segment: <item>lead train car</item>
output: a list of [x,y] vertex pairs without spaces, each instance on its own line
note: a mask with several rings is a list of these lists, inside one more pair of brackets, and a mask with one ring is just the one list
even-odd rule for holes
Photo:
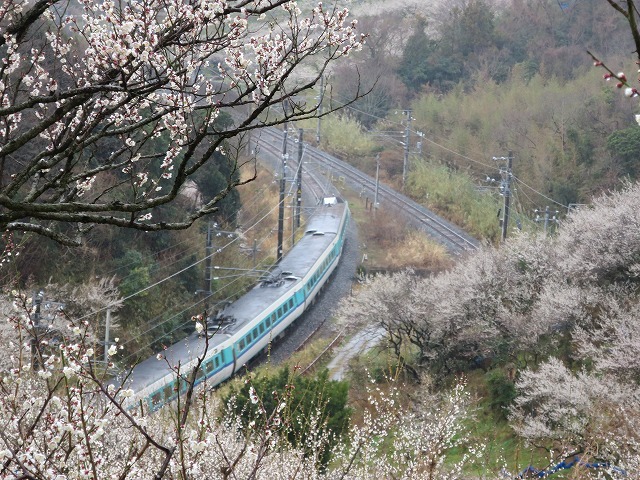
[[[196,385],[206,381],[209,386],[214,386],[229,378],[262,351],[312,304],[320,290],[338,264],[342,253],[349,216],[348,203],[334,197],[325,198],[308,221],[305,234],[281,261],[268,278],[263,278],[261,282],[239,299],[226,307],[215,318],[208,320],[209,346],[201,368],[197,373]],[[187,383],[178,379],[169,366],[180,366],[181,374],[185,376],[190,374],[198,359],[205,351],[205,338],[195,333],[162,352],[163,359],[152,357],[137,364],[131,371],[125,386],[135,392],[131,405],[144,402],[150,410],[156,410],[186,391]]]

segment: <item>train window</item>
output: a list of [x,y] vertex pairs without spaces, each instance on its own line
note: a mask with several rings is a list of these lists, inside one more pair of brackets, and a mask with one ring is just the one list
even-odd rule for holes
[[288,305],[289,304],[285,303],[282,308],[283,308],[283,313],[285,313],[289,310]]
[[215,368],[218,368],[220,364],[220,360],[219,356],[215,356],[217,357],[214,357],[214,362]]
[[249,333],[245,338],[245,342],[247,346],[252,342],[251,333]]
[[167,384],[163,389],[163,395],[166,400],[170,399],[172,397],[173,393],[173,385],[171,384]]
[[205,375],[204,369],[200,368],[197,373],[196,376],[196,381],[198,381],[202,379]]
[[264,323],[260,323],[259,328],[260,334],[264,333],[265,329],[265,327]]
[[294,301],[292,297],[289,301],[289,308],[293,308],[294,304]]
[[252,333],[253,334],[253,338],[254,340],[258,338],[259,333],[258,332],[258,328],[255,328]]
[[283,311],[282,313],[282,308],[278,308],[277,313],[277,317],[280,318],[282,317]]
[[271,323],[274,324],[276,323],[276,315],[274,312],[271,316]]
[[238,344],[238,348],[239,350],[243,350],[245,345],[245,343],[244,339],[241,339]]
[[204,367],[207,373],[210,373],[213,369],[213,359],[210,359],[210,360],[204,363]]
[[266,327],[269,328],[271,324],[271,317],[267,317],[265,321]]
[[152,405],[159,405],[162,401],[162,393],[160,390],[153,395],[151,399],[152,403]]

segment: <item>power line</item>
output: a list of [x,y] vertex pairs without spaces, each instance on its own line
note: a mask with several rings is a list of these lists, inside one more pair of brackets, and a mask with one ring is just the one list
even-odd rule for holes
[[[122,344],[123,346],[142,337],[142,336],[163,325],[177,316],[207,300],[216,293],[231,286],[242,278],[252,275],[251,271],[243,275],[236,275],[237,278],[220,286],[217,290],[202,298],[188,307],[158,324],[153,325],[153,326]],[[188,322],[184,322],[178,327],[172,331],[164,334],[163,336],[166,336],[179,328]],[[152,322],[162,317],[158,316],[148,321]],[[230,297],[225,298],[227,299],[220,300],[217,304],[227,301]],[[233,242],[233,241],[222,247],[225,248]],[[261,240],[263,242],[269,237],[267,236]],[[217,251],[205,258],[213,256]],[[256,224],[263,220],[263,216]],[[268,268],[274,265],[272,264],[266,267]],[[253,228],[254,224],[251,228]]]
[[[190,239],[186,239],[155,252],[142,256],[141,259],[146,259],[158,256],[165,252],[190,241]],[[263,186],[259,191],[255,192],[252,199],[241,208],[249,208],[262,198],[264,192],[269,187]],[[104,273],[103,276],[109,276],[124,268],[131,266],[137,263],[137,261],[133,261],[115,268]],[[160,269],[168,268],[184,259],[182,258],[174,261],[166,265],[162,265]],[[199,247],[190,247],[173,256],[178,256],[195,249]],[[119,280],[123,280],[130,277],[132,274],[123,277]]]
[[[211,254],[200,259],[170,275],[163,278],[119,300],[119,302],[123,302],[149,290],[171,279],[197,265],[203,262],[220,251],[229,246],[237,241],[239,237],[236,237],[225,245],[219,248]],[[107,310],[114,306],[111,304],[89,313],[76,319],[76,321],[80,321]],[[277,207],[277,206],[273,208],[264,216],[245,231],[248,231],[255,227],[256,225]]]
[[512,175],[512,178],[517,181],[521,184],[542,197],[551,202],[568,210],[570,208],[560,202],[559,202],[540,192],[534,188],[530,186],[520,179],[514,175]]
[[[460,153],[433,140],[424,135],[421,137],[431,144],[439,148],[455,155],[470,162],[480,165],[491,170],[495,170],[495,167]],[[398,126],[398,128],[403,127],[402,122],[397,122],[369,113],[347,104],[338,100],[337,102],[346,108],[379,120],[388,124]],[[511,177],[518,181],[532,191],[553,203],[567,209],[567,206],[547,196],[528,185],[514,175]],[[410,130],[417,135],[418,131]],[[479,154],[485,155],[479,152]]]
[[[347,109],[363,114],[387,124],[393,125],[399,128],[404,128],[403,122],[394,121],[359,109],[342,101],[336,100],[340,105]],[[481,162],[453,150],[432,140],[428,140],[433,144],[467,160],[476,163],[487,166]],[[410,130],[414,134],[419,135],[420,132],[414,130]],[[482,156],[486,156],[486,154],[482,152],[475,152]],[[345,98],[338,95],[336,95],[340,98]],[[440,138],[446,139],[444,136]],[[400,134],[403,132],[397,132]]]
[[[432,140],[425,135],[419,135],[424,139],[433,145],[455,155],[468,161],[482,166],[486,168],[494,169],[494,167],[490,165],[460,153],[433,140]],[[360,110],[352,106],[338,100],[337,102],[346,108],[371,117],[386,123],[389,124],[404,128],[404,126],[401,122],[397,122]],[[418,136],[419,132],[415,130],[409,130],[414,134]],[[485,157],[486,155],[480,152],[477,152]]]
[[[215,291],[184,308],[180,311],[172,315],[161,322],[155,324],[146,330],[133,337],[120,345],[123,347],[141,338],[145,335],[153,331],[193,308],[203,303],[214,295],[222,290],[231,286],[239,281],[242,277],[246,277],[250,275],[250,273],[246,273],[245,275],[241,275],[233,280],[222,285]],[[156,340],[167,337],[178,330],[182,328],[190,322],[190,319],[181,323],[173,329],[156,338]],[[234,296],[230,295],[214,304],[217,306],[223,304],[229,301]],[[121,359],[125,361],[135,356],[135,352]],[[150,320],[150,323],[162,317],[158,316]],[[147,345],[150,346],[151,342]]]
[[[226,276],[221,278],[233,278],[235,279],[222,285],[214,292],[212,292],[208,295],[159,323],[155,324],[146,330],[128,340],[120,345],[124,346],[140,338],[174,319],[178,316],[182,314],[207,300],[216,293],[224,289],[229,287],[238,282],[243,278],[249,277],[253,275],[254,269],[250,269],[245,274],[232,275]],[[168,336],[180,329],[190,322],[186,321],[181,323],[169,332],[166,332],[158,338],[163,338]],[[231,299],[233,295],[231,295],[217,302],[216,305],[223,304]],[[261,240],[260,245],[270,237],[267,235]],[[122,360],[127,360],[135,355],[131,354],[126,357]],[[252,228],[266,217],[263,217],[250,228]],[[272,264],[265,266],[267,269],[275,265],[273,262]],[[150,320],[151,322],[162,317],[158,316]],[[273,207],[267,215],[277,208]],[[318,208],[317,206],[312,208]]]

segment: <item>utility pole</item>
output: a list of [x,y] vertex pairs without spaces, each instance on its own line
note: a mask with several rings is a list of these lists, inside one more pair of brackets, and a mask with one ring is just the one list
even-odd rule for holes
[[303,163],[302,159],[303,155],[303,136],[304,130],[301,128],[299,128],[298,133],[298,159],[297,182],[296,200],[295,221],[295,227],[296,229],[300,227],[301,206],[302,198],[302,175]]
[[110,335],[111,313],[111,307],[107,307],[106,316],[105,329],[104,350],[103,359],[106,366],[109,362],[108,350],[110,346]]
[[318,116],[317,120],[316,141],[316,146],[318,147],[320,146],[321,130],[321,118],[323,109],[322,104],[324,92],[324,74],[320,78],[320,92],[318,96]]
[[553,216],[552,218],[550,214],[551,214],[549,206],[546,206],[545,211],[544,217],[542,220],[539,215],[540,211],[535,209],[536,215],[537,213],[535,221],[537,222],[542,221],[544,222],[544,233],[546,237],[548,230],[549,222],[556,222],[558,221],[557,217],[558,211],[555,211]]
[[213,225],[210,219],[207,226],[207,232],[205,250],[205,267],[203,289],[203,294],[205,295],[204,306],[204,310],[208,313],[208,298],[211,294],[211,267],[212,261],[211,256],[213,247],[212,243],[213,231]]
[[380,164],[379,155],[378,153],[376,156],[376,175],[375,182],[374,203],[374,211],[378,208],[378,204],[379,182],[379,168]]
[[253,242],[252,253],[253,268],[255,268],[257,263],[257,239],[254,238]]
[[277,262],[281,261],[283,254],[284,219],[284,206],[286,182],[285,178],[286,172],[286,162],[288,157],[287,150],[287,139],[288,135],[287,124],[285,121],[284,128],[282,155],[282,170],[280,182],[279,208],[278,221],[278,231],[277,254]]
[[507,232],[510,210],[510,201],[511,187],[512,169],[513,155],[510,150],[507,157],[494,157],[494,160],[507,160],[507,164],[506,169],[501,168],[504,204],[503,208],[502,231],[502,241],[505,241],[507,236]]
[[409,156],[410,135],[410,131],[411,117],[412,110],[409,109],[402,112],[407,115],[405,132],[404,139],[404,157],[403,164],[402,183],[402,187],[404,191],[405,185],[407,173],[407,168]]
[[37,343],[39,339],[39,333],[41,310],[41,306],[44,296],[44,290],[40,290],[36,293],[35,291],[32,299],[32,303],[35,307],[32,323],[33,332],[32,337],[30,342],[31,346],[31,359],[32,369],[36,370],[40,367],[38,347]]

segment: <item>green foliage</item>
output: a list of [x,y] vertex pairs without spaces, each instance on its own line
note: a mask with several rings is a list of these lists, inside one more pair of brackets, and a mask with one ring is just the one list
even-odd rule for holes
[[613,132],[607,139],[607,147],[613,157],[614,163],[622,175],[628,175],[633,179],[637,178],[638,174],[638,156],[640,152],[640,127],[634,126],[629,128]]
[[438,47],[438,42],[427,37],[425,30],[426,22],[420,21],[416,26],[413,33],[407,41],[398,69],[398,74],[409,90],[415,93],[420,91],[421,87],[427,83],[441,89],[446,89],[459,80],[462,70],[461,64],[451,57],[446,58]]
[[488,194],[478,192],[472,178],[463,172],[457,172],[443,165],[425,161],[419,161],[414,167],[408,178],[408,189],[413,197],[420,199],[455,223],[466,229],[473,235],[483,238],[495,240],[499,237],[500,231],[496,213],[499,208],[498,199]]
[[[266,374],[245,382],[240,389],[233,388],[223,402],[226,406],[233,398],[233,413],[239,415],[245,426],[254,421],[257,426],[265,425],[266,417],[279,412],[279,405],[284,402],[286,406],[280,415],[286,427],[287,439],[292,445],[302,447],[307,445],[307,436],[311,430],[313,418],[317,417],[321,432],[329,433],[329,443],[320,456],[324,465],[329,459],[331,447],[343,439],[348,430],[351,410],[347,405],[348,389],[348,382],[328,380],[328,370],[322,370],[313,377],[292,374],[287,366],[270,375]],[[255,404],[250,397],[250,388],[255,389],[258,400]]]
[[347,115],[331,115],[323,119],[323,127],[322,148],[329,148],[333,151],[348,158],[371,154],[376,148],[373,138],[364,131],[360,123]]
[[[211,160],[200,169],[193,177],[204,202],[209,202],[225,188],[230,181],[236,180],[238,176],[237,172],[233,173],[233,165],[232,160],[228,157],[216,152]],[[236,214],[240,207],[240,196],[238,190],[234,189],[225,196],[218,204],[219,211],[216,215],[217,218],[227,220],[225,222],[234,223]]]
[[[118,268],[126,268],[127,274],[123,278],[119,285],[119,289],[121,294],[126,297],[142,289],[151,283],[151,271],[152,265],[146,261],[141,253],[135,250],[128,250],[117,263]],[[141,294],[143,297],[147,292]]]
[[[540,75],[528,78],[521,68],[515,69],[510,80],[500,85],[490,81],[475,85],[473,92],[456,89],[443,96],[425,94],[412,104],[416,130],[425,132],[426,137],[434,140],[436,145],[424,143],[429,149],[428,154],[434,161],[467,172],[479,180],[491,173],[489,165],[493,163],[491,158],[478,152],[491,152],[505,155],[509,149],[514,153],[514,174],[528,186],[516,188],[515,208],[519,208],[518,202],[522,202],[525,210],[542,209],[548,200],[538,196],[532,189],[562,203],[587,203],[593,194],[604,189],[617,188],[621,167],[629,170],[632,156],[624,157],[624,153],[633,151],[631,144],[627,150],[620,145],[621,157],[613,162],[611,147],[607,147],[607,138],[621,125],[629,125],[633,122],[632,105],[620,95],[612,99],[610,89],[604,89],[597,71],[591,70],[569,81],[547,79]],[[622,140],[616,135],[612,140]]]
[[409,90],[418,93],[425,84],[441,92],[448,91],[456,85],[469,79],[475,64],[476,57],[483,52],[493,49],[501,42],[495,31],[494,15],[488,5],[480,0],[475,0],[465,4],[464,7],[454,7],[451,11],[448,19],[441,28],[441,36],[437,41],[426,34],[426,21],[419,19],[404,48],[397,72]]
[[441,42],[449,52],[451,56],[467,59],[472,56],[476,56],[499,43],[499,38],[496,37],[493,12],[489,5],[481,0],[471,0],[461,7],[457,6],[451,10],[449,20],[443,26],[443,37]]
[[502,369],[495,369],[485,374],[489,398],[489,405],[494,414],[505,419],[507,418],[508,408],[516,397],[516,391],[515,384]]

